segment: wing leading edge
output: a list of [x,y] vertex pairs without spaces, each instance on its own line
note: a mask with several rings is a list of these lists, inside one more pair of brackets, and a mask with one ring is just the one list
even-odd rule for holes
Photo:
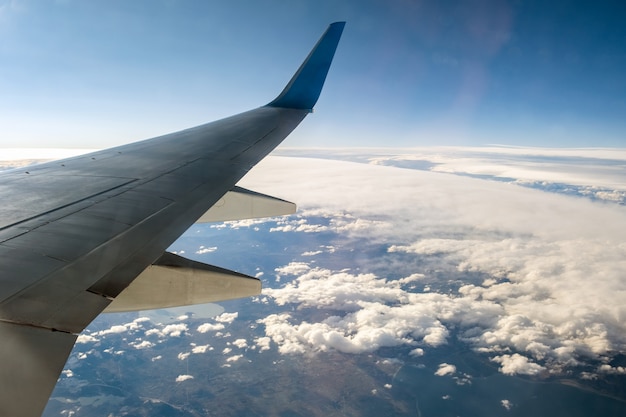
[[[193,277],[176,290],[192,302],[212,299],[210,294],[193,295],[200,276],[206,276],[215,286],[223,276],[241,281],[250,293],[258,290],[258,284],[243,275],[173,257],[164,252],[182,233],[231,192],[265,210],[247,209],[250,214],[291,210],[290,203],[238,189],[235,185],[250,169],[270,152],[304,119],[318,99],[344,26],[341,22],[331,24],[281,94],[265,106],[221,120],[167,135],[77,157],[0,173],[0,282],[0,416],[33,417],[41,414],[78,334],[143,272],[161,279],[161,286],[167,288],[172,283],[163,279],[163,272],[175,268],[180,276]],[[227,297],[234,292],[224,288]]]

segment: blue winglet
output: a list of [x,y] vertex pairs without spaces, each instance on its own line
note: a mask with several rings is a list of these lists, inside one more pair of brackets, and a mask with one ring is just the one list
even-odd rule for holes
[[331,24],[279,96],[266,106],[277,107],[312,110],[319,97],[340,38],[346,22],[336,22]]

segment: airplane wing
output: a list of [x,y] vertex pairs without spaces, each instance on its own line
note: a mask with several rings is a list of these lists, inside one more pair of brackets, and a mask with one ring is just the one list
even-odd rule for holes
[[291,203],[236,187],[237,182],[256,164],[277,146],[311,111],[319,96],[345,23],[338,22],[330,25],[281,94],[268,105],[224,119],[167,135],[81,156],[0,173],[0,416],[21,417],[40,416],[79,333],[104,310],[121,311],[187,304],[246,296],[260,292],[260,283],[252,277],[186,259],[166,252],[167,248],[196,221],[214,221],[291,213],[296,208]]

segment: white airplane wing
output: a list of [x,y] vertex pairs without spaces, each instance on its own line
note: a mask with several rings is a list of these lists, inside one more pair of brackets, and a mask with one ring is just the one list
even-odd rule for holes
[[343,21],[330,25],[281,94],[268,105],[224,119],[167,135],[81,156],[0,173],[0,416],[15,417],[40,416],[79,333],[104,310],[121,311],[172,306],[240,297],[260,293],[260,282],[254,278],[190,260],[165,252],[172,243],[196,221],[212,221],[292,213],[296,207],[291,203],[236,187],[237,182],[256,164],[277,146],[311,111],[318,98],[344,26]]

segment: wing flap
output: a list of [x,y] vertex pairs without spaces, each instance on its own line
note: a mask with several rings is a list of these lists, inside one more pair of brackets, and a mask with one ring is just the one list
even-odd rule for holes
[[155,264],[150,266],[142,273],[122,292],[111,302],[104,312],[122,312],[184,306],[246,297],[260,294],[261,284],[260,280],[243,274],[194,261],[166,252]]
[[228,221],[270,217],[293,214],[296,212],[296,204],[274,197],[249,190],[240,187],[236,187],[228,192],[210,209],[198,219],[197,223],[202,223]]

